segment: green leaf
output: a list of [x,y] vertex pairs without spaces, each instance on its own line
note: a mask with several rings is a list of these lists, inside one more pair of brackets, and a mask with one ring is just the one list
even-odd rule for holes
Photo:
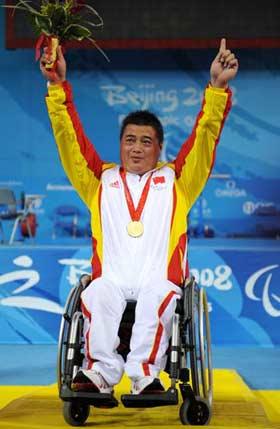
[[39,33],[44,33],[47,35],[51,35],[52,33],[52,28],[50,19],[47,17],[41,17],[35,16],[35,22],[37,29],[41,32]]
[[109,63],[110,61],[110,59],[109,58],[103,50],[97,43],[95,40],[89,37],[86,38],[97,48],[97,49],[105,58]]
[[17,5],[1,5],[1,7],[6,8],[17,9],[26,11],[26,8],[25,7],[21,7]]
[[82,6],[80,7],[85,8],[89,10],[96,16],[97,16],[101,23],[103,24],[103,20],[101,16],[99,14],[93,7],[87,4],[84,4],[80,3],[82,4],[77,3],[77,6]]
[[56,29],[59,27],[63,27],[66,25],[67,21],[66,12],[63,7],[58,7],[53,14],[51,18],[52,25],[54,34],[56,33]]
[[40,12],[31,6],[29,5],[30,1],[24,0],[19,0],[15,7],[17,7],[21,5],[25,8],[26,11],[34,15],[39,16],[43,16]]
[[103,27],[103,22],[101,22],[97,24],[87,21],[85,21],[82,23],[93,27]]
[[5,8],[9,8],[14,9],[13,15],[14,14],[16,10],[22,10],[32,15],[41,16],[43,15],[35,9],[28,5],[26,1],[21,0],[15,5],[0,5]]
[[70,10],[74,5],[74,1],[72,0],[65,0],[64,2],[64,6],[65,10],[70,11]]
[[[110,62],[109,58],[92,37],[92,33],[91,29],[103,26],[103,19],[95,9],[90,5],[82,3],[76,3],[77,0],[40,0],[40,9],[38,10],[30,5],[31,0],[20,0],[14,5],[3,5],[3,7],[14,9],[14,13],[18,9],[28,13],[28,17],[36,33],[44,33],[47,35],[55,35],[64,40],[76,40],[81,41],[85,39],[89,40],[102,54],[108,62]],[[95,19],[93,18],[97,23],[89,21],[89,15],[94,15]],[[82,8],[74,13],[73,8],[79,7]]]
[[63,34],[63,38],[66,39],[71,39],[82,40],[91,36],[91,31],[87,28],[78,24],[71,24],[64,30]]
[[27,11],[25,7],[21,7],[16,5],[1,5],[1,7],[12,9],[13,9],[13,11],[12,15],[13,17],[17,9],[18,10],[22,10],[26,12]]

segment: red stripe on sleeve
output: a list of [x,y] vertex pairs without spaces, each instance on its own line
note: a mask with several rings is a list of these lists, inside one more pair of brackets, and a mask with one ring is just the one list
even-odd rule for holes
[[221,133],[222,132],[225,121],[226,118],[232,105],[231,99],[232,95],[232,92],[229,87],[224,91],[227,92],[229,95],[224,112],[219,134],[215,142],[215,147],[213,153],[212,161],[208,177],[208,179],[211,173],[215,162],[217,145],[218,144]]
[[175,183],[173,186],[173,204],[171,220],[170,227],[170,232],[171,230],[173,225],[174,217],[176,209],[177,201],[177,196],[176,192]]
[[192,150],[196,137],[196,131],[198,124],[199,121],[204,114],[203,109],[205,103],[205,99],[204,98],[202,106],[201,111],[197,117],[196,122],[193,129],[191,134],[189,137],[182,146],[176,158],[173,162],[174,162],[176,178],[178,179],[180,176],[187,157],[191,150]]
[[62,84],[65,94],[66,98],[65,103],[67,110],[72,122],[80,149],[83,156],[87,162],[88,168],[93,172],[97,179],[100,179],[102,171],[103,162],[99,156],[97,152],[85,134],[79,117],[74,105],[73,101],[71,85],[66,81]]

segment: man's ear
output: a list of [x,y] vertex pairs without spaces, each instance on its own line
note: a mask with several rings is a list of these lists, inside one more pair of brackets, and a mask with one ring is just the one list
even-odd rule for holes
[[163,142],[161,142],[160,144],[159,142],[160,152],[162,150],[163,146]]

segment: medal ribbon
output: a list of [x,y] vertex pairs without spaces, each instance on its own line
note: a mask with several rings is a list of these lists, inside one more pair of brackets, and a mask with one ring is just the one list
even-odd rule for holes
[[126,178],[126,173],[122,167],[120,170],[120,174],[124,187],[125,195],[129,212],[131,217],[132,221],[139,221],[145,205],[147,198],[149,192],[151,179],[152,177],[152,172],[150,175],[147,180],[145,184],[136,209],[135,208],[131,194],[129,189],[128,186]]

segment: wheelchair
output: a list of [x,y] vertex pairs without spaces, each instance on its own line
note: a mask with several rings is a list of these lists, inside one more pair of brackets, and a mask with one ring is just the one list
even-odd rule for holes
[[[183,296],[178,300],[172,323],[172,333],[167,354],[167,360],[165,371],[169,374],[170,386],[165,392],[157,394],[141,394],[137,395],[125,394],[121,396],[121,401],[125,407],[146,408],[179,404],[178,385],[182,399],[179,411],[180,420],[183,425],[205,425],[210,422],[212,411],[213,385],[210,328],[207,299],[205,289],[199,288],[192,276],[183,283]],[[102,408],[112,408],[118,406],[119,402],[112,394],[85,392],[79,392],[71,390],[71,383],[82,364],[84,356],[83,318],[80,306],[80,295],[90,282],[90,276],[83,275],[76,286],[71,290],[67,300],[61,323],[58,346],[57,369],[57,375],[59,395],[63,402],[63,415],[66,422],[73,426],[82,426],[88,418],[91,406]],[[118,350],[125,360],[129,350],[129,342],[134,321],[135,301],[128,301],[119,328],[120,344]]]

